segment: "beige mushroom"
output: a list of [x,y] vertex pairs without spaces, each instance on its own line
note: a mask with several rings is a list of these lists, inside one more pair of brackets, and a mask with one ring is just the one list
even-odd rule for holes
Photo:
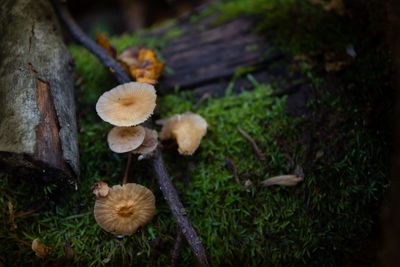
[[33,240],[32,245],[32,249],[35,253],[36,256],[43,258],[48,257],[51,252],[51,248],[48,247],[44,244],[39,241],[39,238],[37,238]]
[[99,116],[105,121],[117,126],[133,126],[141,123],[151,116],[156,105],[156,92],[153,86],[149,84],[136,82],[132,82],[120,85],[109,91],[108,91],[101,95],[96,105],[96,110]]
[[116,235],[130,235],[136,232],[139,227],[145,225],[153,217],[155,210],[155,198],[152,192],[142,185],[131,183],[123,185],[115,185],[110,189],[108,194],[106,197],[102,197],[96,200],[94,211],[95,218],[98,224],[105,230]]
[[108,144],[111,150],[117,153],[123,153],[131,151],[137,148],[142,144],[145,137],[145,131],[144,127],[140,126],[135,126],[133,127],[113,127],[108,134],[107,138]]
[[137,148],[131,151],[134,153],[140,154],[144,156],[149,154],[154,151],[157,147],[158,143],[158,135],[156,131],[151,129],[145,128],[145,136],[143,141],[141,145]]
[[110,188],[109,190],[108,184],[102,181],[101,181],[94,183],[91,188],[91,189],[96,196],[96,198],[105,197],[108,195]]
[[207,123],[200,115],[189,112],[182,114],[177,114],[166,120],[162,121],[163,127],[160,134],[160,139],[163,140],[175,138],[178,144],[178,150],[180,154],[188,155],[192,155],[196,150],[199,146],[201,140],[206,133],[207,129]]

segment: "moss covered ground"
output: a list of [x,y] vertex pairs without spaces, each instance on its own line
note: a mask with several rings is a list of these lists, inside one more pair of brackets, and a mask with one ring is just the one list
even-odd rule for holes
[[[380,24],[373,17],[361,23],[356,18],[342,17],[305,1],[287,0],[237,0],[220,2],[192,17],[191,23],[197,23],[204,17],[215,13],[219,14],[216,23],[223,23],[242,14],[254,14],[260,17],[259,35],[270,30],[274,32],[274,42],[290,55],[311,55],[312,61],[304,60],[296,65],[317,95],[308,105],[309,113],[300,117],[289,116],[286,96],[277,97],[272,94],[280,86],[261,84],[248,75],[254,86],[253,90],[237,94],[227,92],[224,98],[209,98],[196,111],[209,122],[209,129],[198,151],[191,157],[179,155],[174,148],[164,150],[166,164],[183,203],[215,266],[306,265],[310,266],[364,265],[374,264],[379,233],[379,218],[388,186],[390,101],[386,50],[382,41],[375,41],[379,36],[375,26]],[[8,265],[49,265],[64,255],[64,244],[68,243],[75,253],[72,265],[91,266],[111,265],[166,266],[170,264],[170,253],[176,237],[176,225],[149,166],[144,162],[134,162],[131,181],[145,185],[153,191],[157,200],[157,210],[154,219],[134,235],[119,240],[96,225],[93,214],[94,197],[90,190],[92,183],[102,180],[110,184],[121,183],[127,156],[110,152],[105,138],[111,127],[95,115],[94,106],[100,94],[116,85],[112,78],[96,59],[82,47],[73,45],[69,48],[75,59],[77,74],[83,80],[77,88],[81,174],[81,183],[77,192],[68,193],[69,197],[56,198],[61,193],[54,186],[34,184],[28,177],[12,177],[1,173],[0,186],[1,241],[0,260]],[[227,156],[235,163],[242,181],[250,179],[254,185],[272,176],[293,172],[288,157],[302,167],[305,174],[305,181],[294,187],[240,188],[226,165]],[[197,100],[193,92],[176,90],[169,94],[158,92],[158,110],[154,118],[162,118],[192,110]],[[146,32],[110,38],[119,51],[129,45],[145,46],[159,51],[173,38],[183,32],[174,28],[160,37],[144,38]],[[354,46],[358,54],[354,63],[333,74],[327,74],[323,69],[323,59],[319,58],[327,51],[341,52],[350,44]],[[32,215],[16,219],[17,229],[10,230],[7,202],[13,202],[16,212],[28,211],[40,204],[47,195],[52,198],[46,208]],[[53,249],[49,258],[39,259],[25,242],[31,243],[36,237]],[[257,158],[248,142],[238,132],[237,127],[244,129],[255,139],[266,156],[268,162],[262,162]],[[178,263],[183,266],[191,266],[196,262],[185,242]]]

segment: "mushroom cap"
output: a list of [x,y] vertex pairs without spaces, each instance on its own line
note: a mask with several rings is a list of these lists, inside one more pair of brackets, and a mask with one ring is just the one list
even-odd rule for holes
[[130,235],[136,232],[139,227],[145,225],[153,217],[155,210],[155,198],[152,192],[144,186],[133,183],[129,183],[124,185],[115,185],[110,189],[109,194],[105,197],[97,199],[95,204],[94,211],[95,221],[105,230],[116,235]]
[[37,239],[34,239],[31,246],[33,251],[34,251],[36,256],[43,258],[47,257],[51,252],[51,248],[48,247],[44,244],[39,241],[39,238],[35,238]]
[[111,150],[117,153],[121,153],[128,152],[139,147],[142,143],[145,137],[145,131],[144,127],[140,126],[135,126],[133,127],[113,127],[108,134],[107,138],[108,144]]
[[199,115],[191,112],[187,112],[183,114],[178,114],[173,116],[162,123],[164,124],[160,134],[160,139],[163,140],[175,138],[178,144],[178,150],[180,154],[188,155],[192,155],[196,150],[200,144],[201,140],[206,133],[207,129],[207,122]]
[[96,195],[96,198],[103,197],[107,196],[109,192],[109,189],[108,184],[102,181],[101,181],[94,183],[91,188],[92,192]]
[[158,142],[158,133],[154,130],[146,128],[144,128],[145,130],[145,136],[143,141],[141,145],[137,148],[131,151],[134,153],[138,153],[144,155],[148,154],[155,150],[157,148]]
[[136,82],[130,82],[118,86],[109,91],[106,92],[101,95],[96,105],[96,110],[99,116],[105,121],[117,126],[133,126],[141,123],[151,116],[156,105],[156,92],[153,86],[149,84]]

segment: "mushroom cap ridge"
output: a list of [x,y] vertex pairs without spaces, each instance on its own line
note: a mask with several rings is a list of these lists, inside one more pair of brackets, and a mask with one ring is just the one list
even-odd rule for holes
[[133,183],[129,183],[124,185],[114,185],[107,196],[98,199],[95,204],[94,211],[95,218],[98,224],[105,230],[116,235],[130,235],[136,232],[139,227],[145,225],[153,217],[155,210],[155,198],[152,192],[144,186]]

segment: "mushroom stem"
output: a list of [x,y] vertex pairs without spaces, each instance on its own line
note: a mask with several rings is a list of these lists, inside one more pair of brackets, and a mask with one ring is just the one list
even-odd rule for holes
[[125,169],[125,173],[123,179],[122,185],[123,183],[123,185],[127,183],[130,170],[131,163],[132,159],[132,153],[128,152],[128,157],[127,164]]
[[[171,181],[168,173],[162,159],[160,150],[157,148],[155,153],[156,155],[152,160],[152,165],[163,193],[178,225],[182,231],[193,251],[200,266],[210,266],[210,264],[204,248],[199,237],[193,228],[188,218],[184,208],[174,187]],[[112,73],[119,83],[126,83],[131,81],[131,80],[122,67],[110,56],[106,50],[100,47],[83,32],[76,23],[65,6],[61,5],[58,0],[52,0],[53,4],[63,22],[75,39],[95,55],[105,67],[113,70]]]

